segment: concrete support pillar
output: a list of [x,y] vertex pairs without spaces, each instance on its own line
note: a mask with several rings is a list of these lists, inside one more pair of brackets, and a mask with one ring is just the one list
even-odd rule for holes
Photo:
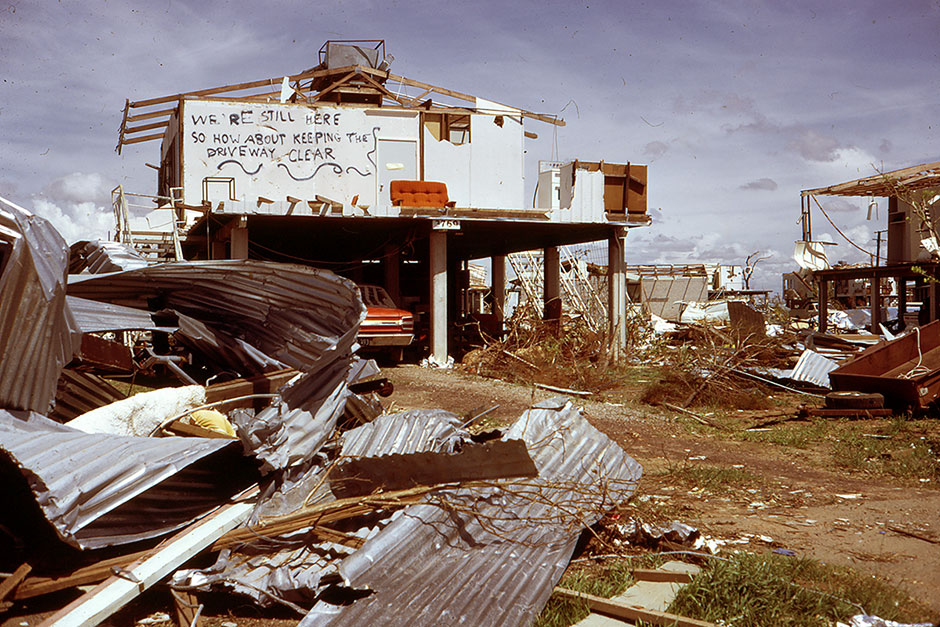
[[431,345],[431,356],[440,364],[445,364],[448,356],[448,344],[447,340],[448,322],[448,313],[447,238],[446,231],[432,231],[430,235],[430,265],[431,287],[430,309],[431,323],[430,333]]
[[625,233],[623,228],[615,227],[608,239],[608,310],[610,343],[612,360],[616,362],[625,357],[626,342],[626,278],[624,249],[625,251]]
[[491,257],[492,275],[492,312],[495,316],[501,333],[505,319],[506,277],[506,258],[503,254]]
[[242,220],[239,225],[231,230],[230,239],[230,255],[232,259],[248,259],[248,237],[247,220]]
[[560,261],[559,251],[557,247],[544,248],[543,259],[543,280],[544,321],[549,322],[560,322],[562,311]]
[[400,247],[391,245],[386,247],[383,265],[385,284],[385,289],[393,301],[401,308],[400,273]]

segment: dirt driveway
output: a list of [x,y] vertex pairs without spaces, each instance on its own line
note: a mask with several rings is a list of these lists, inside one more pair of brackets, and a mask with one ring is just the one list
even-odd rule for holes
[[[754,550],[782,549],[830,563],[850,566],[898,585],[940,614],[940,492],[933,483],[914,485],[841,470],[813,450],[736,439],[729,435],[711,433],[676,415],[635,403],[614,403],[573,398],[593,424],[614,439],[644,466],[645,475],[637,495],[645,502],[658,506],[660,511],[698,527],[709,536],[728,542],[724,550],[743,548]],[[469,417],[496,406],[484,419],[491,425],[506,424],[520,415],[530,404],[558,394],[457,372],[406,365],[384,371],[395,385],[391,409],[442,408]],[[729,468],[744,477],[740,485],[704,486],[695,483],[704,468],[714,473]]]

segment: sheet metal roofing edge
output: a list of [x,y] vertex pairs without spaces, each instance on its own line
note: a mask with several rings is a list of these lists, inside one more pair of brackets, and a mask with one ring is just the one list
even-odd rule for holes
[[338,567],[349,587],[373,590],[374,594],[341,608],[320,601],[300,625],[351,624],[531,624],[567,565],[581,529],[599,519],[603,512],[629,497],[642,474],[641,466],[607,437],[592,427],[573,406],[555,400],[540,404],[525,413],[503,437],[524,439],[540,472],[539,478],[525,482],[510,482],[506,488],[442,490],[438,498],[459,505],[456,509],[430,502],[412,507]]
[[76,322],[78,329],[83,333],[125,330],[147,330],[157,328],[151,317],[151,312],[72,296],[66,296],[66,303]]
[[233,337],[242,339],[272,357],[297,369],[309,371],[328,353],[344,354],[351,351],[366,310],[359,297],[355,284],[328,271],[298,265],[246,260],[226,260],[165,263],[139,269],[104,275],[71,275],[68,290],[71,295],[143,309],[152,305],[177,310]]
[[27,409],[46,414],[55,395],[57,381],[62,368],[71,359],[80,337],[75,328],[75,323],[65,305],[65,281],[68,253],[64,240],[47,221],[0,197],[0,244],[8,247],[0,272],[0,407],[10,409]]
[[[219,493],[219,486],[230,480],[233,468],[223,473],[214,472],[206,475],[204,471],[175,486],[176,500],[165,492],[161,494],[164,509],[177,509],[186,519],[166,520],[173,517],[158,510],[134,512],[133,505],[122,507],[149,490],[154,489],[195,463],[228,447],[240,456],[239,444],[233,440],[193,438],[145,438],[83,433],[60,425],[53,427],[34,417],[29,423],[9,412],[0,411],[0,453],[9,458],[28,483],[43,513],[64,541],[82,548],[97,548],[162,535],[195,518],[191,512],[204,513],[230,495]],[[120,524],[112,525],[107,519],[112,512],[122,520]],[[161,505],[151,501],[148,507]]]

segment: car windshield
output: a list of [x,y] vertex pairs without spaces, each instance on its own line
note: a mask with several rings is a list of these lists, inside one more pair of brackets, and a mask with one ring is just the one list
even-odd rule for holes
[[360,285],[359,288],[362,300],[367,307],[373,307],[396,308],[396,306],[390,297],[384,289],[378,286],[366,285]]

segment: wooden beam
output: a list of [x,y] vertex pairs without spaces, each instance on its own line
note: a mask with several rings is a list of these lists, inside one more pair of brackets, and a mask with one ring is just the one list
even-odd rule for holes
[[112,576],[41,623],[42,627],[70,627],[100,623],[147,589],[157,583],[189,559],[209,546],[228,531],[247,520],[254,508],[254,502],[242,502],[230,503],[163,542],[143,558]]
[[656,569],[635,569],[630,572],[636,581],[665,582],[669,582],[686,584],[691,582],[695,573],[687,572],[680,572]]
[[176,112],[176,107],[174,108],[131,115],[127,116],[127,122],[134,122],[164,116],[169,116]]
[[26,577],[33,568],[27,563],[23,563],[8,577],[4,579],[2,583],[0,583],[0,602],[3,602],[17,587]]
[[553,593],[567,600],[584,602],[595,612],[616,618],[634,621],[643,621],[654,625],[682,627],[717,627],[715,623],[700,620],[660,611],[652,610],[634,605],[629,605],[625,603],[556,586]]
[[122,141],[122,145],[126,145],[160,139],[164,137],[164,133],[158,133],[160,134],[155,134],[139,137],[129,139],[125,138]]
[[169,119],[165,120],[152,123],[133,127],[125,128],[125,135],[144,131],[148,130],[152,130],[158,128],[164,128],[168,127],[169,123]]

